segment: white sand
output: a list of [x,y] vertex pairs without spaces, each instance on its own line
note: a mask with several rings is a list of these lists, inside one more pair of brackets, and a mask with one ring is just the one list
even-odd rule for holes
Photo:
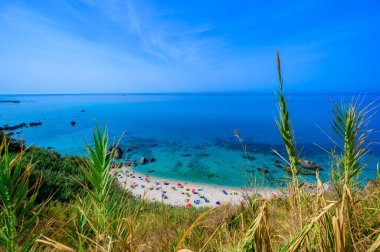
[[274,197],[278,197],[282,195],[278,189],[264,188],[247,189],[245,188],[236,188],[224,186],[219,186],[186,182],[160,178],[150,176],[146,174],[142,174],[134,171],[129,167],[122,166],[122,168],[112,170],[112,173],[117,173],[117,178],[120,185],[123,188],[130,191],[134,196],[143,198],[149,201],[157,201],[176,206],[201,207],[212,207],[221,204],[239,204],[255,193],[264,198],[269,199]]

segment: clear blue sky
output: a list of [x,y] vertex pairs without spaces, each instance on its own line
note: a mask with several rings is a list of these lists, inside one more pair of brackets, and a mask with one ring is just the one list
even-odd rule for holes
[[25,0],[21,1],[0,1],[0,93],[80,93],[109,92],[189,92],[238,91],[271,92],[277,87],[275,59],[275,50],[279,49],[282,57],[285,85],[289,92],[309,92],[326,93],[359,92],[363,93],[380,92],[380,69],[378,64],[380,57],[380,0],[346,1],[317,0],[283,1],[226,1],[174,0],[162,1],[140,0],[48,0],[44,1]]

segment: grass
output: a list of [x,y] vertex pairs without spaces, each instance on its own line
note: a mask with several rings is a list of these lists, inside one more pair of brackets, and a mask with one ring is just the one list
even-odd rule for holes
[[[278,72],[280,87],[276,94],[279,113],[276,122],[286,149],[287,156],[282,156],[291,169],[291,178],[288,197],[265,200],[256,196],[240,205],[230,205],[213,208],[191,208],[167,206],[158,202],[148,202],[132,197],[128,192],[120,190],[110,173],[110,167],[114,153],[107,151],[109,144],[107,130],[97,127],[94,133],[94,147],[87,145],[88,158],[78,160],[78,167],[83,173],[84,177],[77,181],[84,188],[70,200],[58,201],[59,197],[41,202],[35,200],[38,195],[38,186],[29,177],[33,166],[40,164],[37,159],[25,164],[24,149],[17,148],[15,154],[9,152],[9,140],[5,136],[0,147],[1,158],[0,183],[0,224],[0,248],[9,251],[200,251],[380,251],[380,174],[363,189],[357,182],[357,177],[366,163],[365,158],[370,146],[366,139],[370,131],[364,127],[373,110],[369,107],[364,107],[356,100],[334,104],[332,126],[336,136],[329,136],[337,145],[331,152],[331,189],[326,191],[317,172],[315,192],[312,194],[304,190],[299,175],[298,158],[294,134],[286,101],[281,70],[280,57],[277,52]],[[29,150],[28,155],[33,156],[34,150]],[[236,136],[241,140],[240,134],[236,131]]]

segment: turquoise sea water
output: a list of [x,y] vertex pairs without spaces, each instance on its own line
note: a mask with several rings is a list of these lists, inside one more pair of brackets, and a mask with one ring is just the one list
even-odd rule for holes
[[[0,103],[0,125],[12,125],[24,122],[43,122],[42,126],[30,127],[15,131],[15,137],[25,140],[29,144],[52,149],[63,154],[82,154],[85,150],[84,140],[91,141],[91,130],[97,122],[102,125],[107,122],[112,142],[116,140],[124,133],[121,143],[122,150],[134,146],[130,152],[125,153],[124,160],[138,160],[143,156],[156,158],[155,162],[137,166],[135,170],[157,176],[192,181],[233,186],[241,186],[247,183],[247,173],[264,185],[274,186],[287,177],[286,173],[274,165],[275,160],[280,160],[271,149],[284,152],[274,118],[277,114],[275,95],[210,94],[104,94],[102,95],[14,95],[0,96],[0,100],[19,100],[21,103]],[[340,101],[342,97],[337,95],[288,95],[288,102],[297,140],[297,145],[302,158],[314,161],[324,168],[322,172],[322,179],[327,181],[329,169],[329,157],[317,144],[329,150],[332,146],[331,142],[316,125],[332,135],[330,125],[332,100]],[[363,173],[362,179],[375,177],[376,163],[380,161],[380,147],[373,145],[368,164]],[[234,128],[239,131],[247,148],[250,161],[246,159],[242,147],[234,135]],[[380,130],[380,116],[374,115],[369,127]],[[380,134],[374,131],[371,140],[380,142]],[[262,174],[256,168],[267,168],[270,173]],[[370,102],[378,97],[368,95],[364,101]],[[313,181],[315,176],[305,176],[306,180]],[[70,121],[75,121],[77,125],[71,126]]]

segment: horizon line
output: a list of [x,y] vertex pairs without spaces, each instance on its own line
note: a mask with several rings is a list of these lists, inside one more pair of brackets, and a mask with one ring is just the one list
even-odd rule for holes
[[[271,92],[265,91],[266,92],[248,91],[217,91],[203,92],[199,91],[183,92],[99,92],[77,93],[18,93],[20,94],[14,93],[10,93],[0,94],[0,96],[49,96],[80,95],[273,95],[275,90]],[[380,92],[340,92],[342,93],[334,92],[287,92],[286,95],[380,95]]]

